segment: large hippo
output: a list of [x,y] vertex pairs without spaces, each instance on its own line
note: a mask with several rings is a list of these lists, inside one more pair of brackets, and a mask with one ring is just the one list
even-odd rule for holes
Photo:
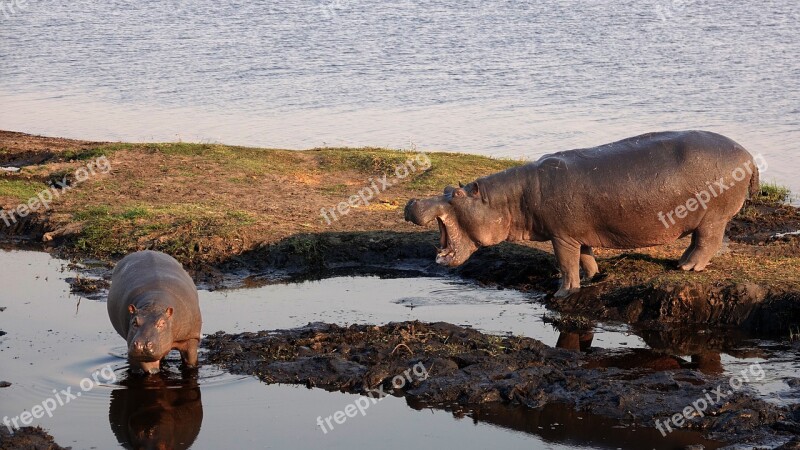
[[192,279],[175,259],[163,253],[152,251],[141,251],[129,255],[122,259],[114,269],[107,305],[110,319],[115,329],[128,342],[128,357],[132,370],[154,373],[160,370],[160,361],[173,349],[179,349],[184,364],[188,367],[196,367],[202,320],[197,291]]
[[691,234],[691,243],[677,263],[682,270],[702,271],[721,246],[727,222],[739,211],[748,194],[755,195],[759,186],[759,170],[753,158],[742,146],[722,135],[701,131],[651,133],[592,148],[565,151],[543,156],[540,160],[484,177],[459,188],[445,187],[443,195],[425,199],[411,199],[405,209],[405,219],[419,225],[426,225],[436,220],[441,234],[441,248],[435,260],[442,265],[457,266],[463,263],[480,247],[518,240],[551,241],[562,277],[556,296],[562,297],[580,289],[580,267],[590,279],[599,271],[592,252],[593,247],[627,249],[666,244]]

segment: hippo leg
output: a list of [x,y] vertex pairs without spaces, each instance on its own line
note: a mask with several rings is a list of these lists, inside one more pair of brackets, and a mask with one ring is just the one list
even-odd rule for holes
[[599,271],[598,266],[595,259],[593,254],[592,247],[584,245],[581,245],[580,250],[580,266],[584,270],[586,279],[592,279]]
[[579,243],[566,241],[559,238],[554,238],[552,242],[556,259],[562,275],[560,289],[556,292],[555,297],[565,297],[572,293],[577,292],[580,288],[580,273],[581,247]]
[[679,265],[680,269],[687,271],[691,270],[698,271],[704,270],[713,256],[718,252],[722,245],[724,237],[725,225],[725,221],[720,223],[706,224],[695,230],[692,236],[692,244],[685,254],[681,259],[683,263]]
[[180,352],[184,365],[189,368],[193,368],[197,367],[198,356],[198,352],[199,340],[195,339],[191,339],[182,343],[178,348]]
[[[690,245],[684,252],[679,260],[678,265],[679,268],[683,268],[687,263],[689,259],[694,251],[697,245],[697,232],[693,232],[691,236],[691,241]],[[687,270],[689,269],[684,269]]]

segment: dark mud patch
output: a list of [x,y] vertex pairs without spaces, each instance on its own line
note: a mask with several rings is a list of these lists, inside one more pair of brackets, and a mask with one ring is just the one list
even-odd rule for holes
[[[42,249],[42,238],[49,227],[47,219],[34,212],[24,217],[15,216],[16,220],[7,225],[3,222],[0,222],[0,242],[3,248],[29,248]],[[5,211],[0,204],[0,213]]]
[[66,278],[65,280],[70,286],[70,292],[74,294],[78,294],[88,298],[95,299],[100,298],[105,296],[107,291],[110,287],[110,281],[100,278],[92,278],[79,275],[78,276]]
[[[268,383],[299,384],[334,391],[368,394],[378,389],[435,407],[446,405],[478,406],[503,404],[537,409],[554,404],[568,405],[576,411],[609,418],[627,424],[654,427],[657,419],[664,421],[719,387],[725,392],[730,380],[686,367],[675,358],[639,349],[634,357],[650,363],[634,370],[627,366],[620,350],[592,349],[586,354],[565,349],[549,347],[532,338],[488,335],[474,330],[444,323],[401,322],[383,326],[357,325],[346,327],[319,323],[296,329],[230,335],[219,332],[204,339],[208,363],[218,364],[234,373],[254,375]],[[758,399],[743,388],[722,397],[701,416],[686,422],[683,428],[701,431],[711,440],[751,444],[770,443],[774,446],[789,440],[800,419],[800,407],[779,407]],[[419,364],[425,365],[427,378],[411,376],[397,390],[397,377]]]
[[800,243],[800,234],[795,234],[800,228],[800,209],[789,205],[778,203],[748,202],[742,210],[728,225],[727,234],[731,240],[752,245],[763,245],[770,242],[778,241]]
[[53,159],[56,155],[55,153],[46,151],[42,152],[38,151],[25,151],[11,154],[0,152],[0,167],[10,167],[19,169],[27,166],[43,164]]
[[64,448],[55,443],[52,437],[40,427],[26,427],[16,430],[13,434],[9,432],[5,426],[0,427],[0,450],[67,450],[71,447]]

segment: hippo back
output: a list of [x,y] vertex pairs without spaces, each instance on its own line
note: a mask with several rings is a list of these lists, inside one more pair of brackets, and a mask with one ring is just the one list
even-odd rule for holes
[[127,256],[118,263],[112,274],[112,283],[109,293],[107,306],[110,319],[115,329],[123,338],[127,338],[130,325],[130,314],[127,306],[132,304],[138,309],[150,307],[164,308],[173,307],[176,319],[173,325],[174,335],[180,339],[199,338],[201,318],[196,287],[180,263],[170,256],[160,252],[150,251],[140,251]]

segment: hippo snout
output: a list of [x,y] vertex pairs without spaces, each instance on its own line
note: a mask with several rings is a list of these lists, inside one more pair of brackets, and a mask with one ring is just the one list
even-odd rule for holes
[[151,341],[139,340],[134,341],[132,346],[135,353],[141,355],[154,356],[154,343]]
[[407,204],[404,211],[405,220],[421,226],[427,225],[437,217],[443,214],[445,206],[450,206],[442,201],[440,197],[425,199],[411,199]]
[[411,199],[407,204],[404,210],[404,217],[406,221],[414,222],[414,217],[416,217],[415,213],[415,209],[418,201],[417,199]]

